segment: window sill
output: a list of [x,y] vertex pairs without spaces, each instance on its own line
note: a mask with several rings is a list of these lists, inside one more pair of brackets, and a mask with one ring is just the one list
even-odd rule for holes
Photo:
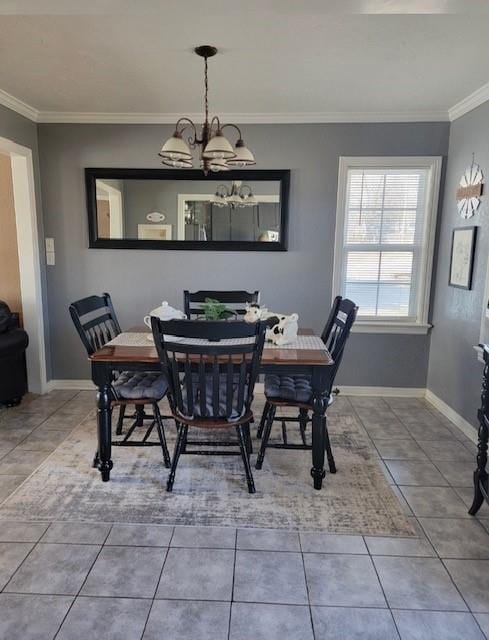
[[412,323],[392,322],[379,322],[357,321],[352,328],[352,332],[357,333],[394,334],[422,334],[426,335],[433,326],[430,324]]

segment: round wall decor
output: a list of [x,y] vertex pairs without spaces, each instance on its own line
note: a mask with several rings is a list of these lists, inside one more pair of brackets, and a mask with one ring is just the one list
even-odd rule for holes
[[151,222],[155,223],[164,221],[166,217],[165,214],[158,212],[154,211],[156,212],[151,212],[146,215],[146,219]]
[[471,165],[466,168],[460,180],[460,185],[456,194],[458,210],[462,218],[467,219],[473,216],[480,204],[480,198],[482,194],[482,189],[483,175],[481,167],[473,161]]

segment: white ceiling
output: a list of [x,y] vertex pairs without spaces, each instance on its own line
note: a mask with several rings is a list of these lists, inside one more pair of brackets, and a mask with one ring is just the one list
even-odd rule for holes
[[191,52],[196,44],[215,44],[222,53],[209,61],[210,103],[212,112],[240,115],[242,121],[290,121],[439,119],[448,117],[448,110],[489,81],[489,4],[483,0],[468,2],[453,0],[400,1],[354,0],[182,0],[176,1],[139,0],[57,1],[0,0],[0,86],[6,104],[12,96],[32,107],[32,118],[42,121],[97,119],[102,120],[172,119],[174,115],[202,113],[202,61]]

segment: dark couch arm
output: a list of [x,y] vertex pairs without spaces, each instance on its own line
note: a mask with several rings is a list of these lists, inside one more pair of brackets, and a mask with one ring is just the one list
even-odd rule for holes
[[17,313],[12,313],[8,324],[8,329],[10,330],[11,329],[20,328],[20,321],[19,314]]

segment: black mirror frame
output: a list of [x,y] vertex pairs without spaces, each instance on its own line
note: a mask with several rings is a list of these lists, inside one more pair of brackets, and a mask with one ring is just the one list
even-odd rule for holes
[[[288,237],[288,219],[290,176],[290,170],[234,170],[220,174],[212,174],[205,176],[201,170],[194,169],[188,170],[100,168],[85,168],[89,239],[89,248],[102,249],[179,250],[212,250],[235,251],[287,251]],[[102,239],[97,236],[97,218],[96,179],[128,179],[151,180],[161,179],[182,180],[204,180],[215,181],[218,175],[221,180],[280,181],[280,201],[281,207],[280,242],[237,241],[153,240],[125,239]]]

